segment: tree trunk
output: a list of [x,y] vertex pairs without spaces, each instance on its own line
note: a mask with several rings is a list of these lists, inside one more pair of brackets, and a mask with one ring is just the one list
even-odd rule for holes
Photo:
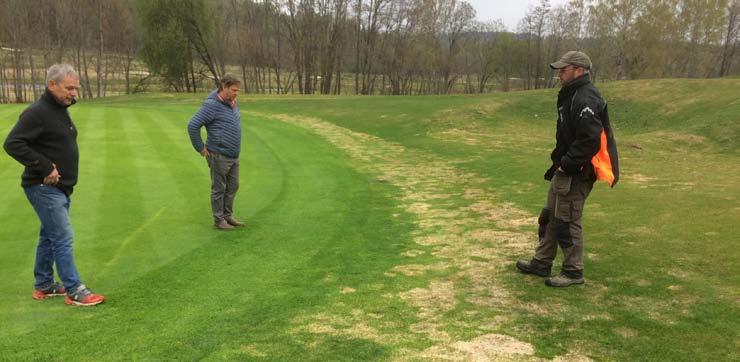
[[334,94],[336,95],[340,95],[341,93],[341,57],[337,56],[337,62],[335,79],[335,87]]
[[357,4],[356,13],[357,14],[356,21],[357,26],[356,27],[355,55],[355,70],[354,74],[355,78],[355,95],[360,94],[359,79],[360,67],[360,63],[361,35],[361,22],[362,6],[363,0],[357,0]]
[[23,86],[23,69],[24,67],[21,58],[21,51],[18,47],[13,50],[14,58],[13,56],[14,61],[15,75],[14,81],[15,97],[15,103],[24,103]]
[[98,58],[96,64],[97,90],[97,96],[98,98],[102,97],[104,92],[103,85],[102,65],[103,59],[103,49],[104,45],[103,36],[103,21],[102,0],[98,0],[98,38]]
[[189,63],[190,65],[191,83],[192,87],[192,91],[193,93],[197,93],[197,86],[194,68],[194,63],[191,55]]
[[133,57],[132,57],[127,54],[126,56],[124,70],[124,74],[126,86],[126,94],[131,94],[130,81],[130,71],[132,63]]
[[278,61],[273,60],[273,66],[276,79],[276,94],[280,94],[282,93],[282,89],[283,87],[281,81],[281,73],[279,63]]
[[3,59],[0,57],[0,103],[8,103],[7,88],[6,90],[7,84],[5,74],[5,70],[4,63]]
[[83,77],[84,86],[83,93],[87,93],[87,98],[93,98],[92,91],[90,84],[88,70],[87,59],[86,54],[84,49],[83,47],[82,52]]
[[30,48],[29,51],[29,62],[30,70],[31,82],[31,86],[33,94],[33,100],[38,99],[39,96],[38,91],[36,85],[35,72],[34,65],[33,52]]
[[269,94],[272,94],[273,92],[272,78],[271,71],[271,66],[270,68],[269,65],[265,67],[267,73],[268,85],[268,90]]
[[[725,36],[725,42],[723,46],[721,61],[718,74],[719,77],[723,77],[729,73],[730,67],[733,59],[738,37],[737,34],[737,27],[740,23],[737,18],[740,16],[740,2],[733,2],[728,7],[727,30]],[[733,43],[732,47],[729,46]]]
[[249,93],[249,87],[247,74],[248,70],[247,64],[243,61],[241,65],[242,76],[243,88],[245,93]]

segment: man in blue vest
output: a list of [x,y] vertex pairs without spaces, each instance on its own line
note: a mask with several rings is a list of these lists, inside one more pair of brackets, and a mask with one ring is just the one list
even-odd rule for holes
[[[240,80],[233,75],[227,73],[220,80],[219,88],[210,93],[201,107],[189,122],[188,131],[194,149],[206,158],[210,170],[211,180],[211,204],[215,229],[224,230],[232,230],[236,227],[241,227],[246,225],[233,217],[233,206],[236,193],[239,187],[239,157],[241,145],[241,133],[240,112],[235,102],[240,90]],[[205,145],[202,140],[200,130],[205,126],[207,133],[207,139]]]

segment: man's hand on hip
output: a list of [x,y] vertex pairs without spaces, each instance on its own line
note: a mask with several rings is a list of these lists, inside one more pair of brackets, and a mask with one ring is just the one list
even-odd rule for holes
[[61,177],[61,175],[59,174],[55,164],[52,164],[53,168],[51,173],[43,179],[43,184],[48,185],[56,185],[59,181]]

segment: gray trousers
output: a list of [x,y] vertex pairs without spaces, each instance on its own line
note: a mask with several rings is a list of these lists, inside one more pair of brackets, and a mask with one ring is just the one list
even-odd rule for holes
[[214,221],[217,222],[225,218],[232,216],[234,199],[239,186],[239,159],[235,159],[211,152],[207,158],[207,162],[210,169],[211,181],[211,204]]
[[585,202],[592,189],[594,181],[574,179],[562,173],[556,173],[551,182],[546,204],[539,218],[540,230],[540,239],[536,249],[534,261],[543,266],[551,267],[556,256],[558,244],[563,252],[562,272],[570,277],[582,277],[584,265],[583,260],[583,242],[582,219]]

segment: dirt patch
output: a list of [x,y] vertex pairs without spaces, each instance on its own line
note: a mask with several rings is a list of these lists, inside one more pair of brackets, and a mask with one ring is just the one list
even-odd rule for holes
[[356,291],[356,289],[349,287],[345,287],[341,289],[340,293],[342,294],[346,294],[355,293]]

